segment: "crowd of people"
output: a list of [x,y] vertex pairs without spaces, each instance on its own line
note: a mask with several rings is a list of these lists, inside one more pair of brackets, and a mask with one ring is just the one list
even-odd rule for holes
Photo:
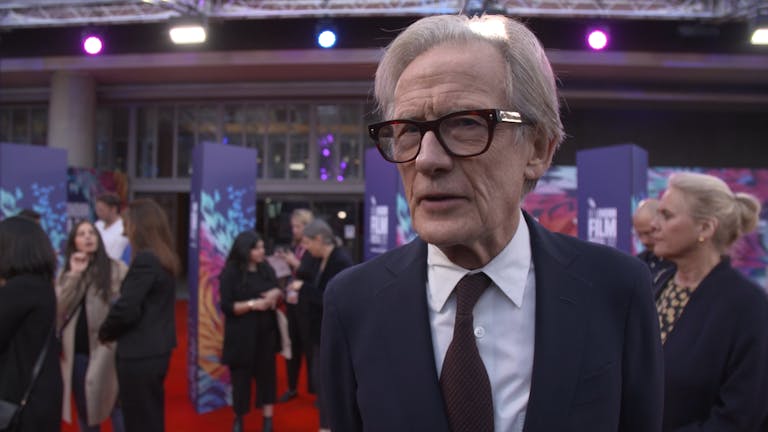
[[[728,252],[739,238],[755,229],[762,206],[754,196],[733,192],[720,178],[698,173],[674,173],[662,197],[641,202],[632,222],[646,250],[638,257],[547,230],[520,207],[524,197],[547,171],[564,136],[555,77],[543,47],[529,29],[516,20],[497,15],[423,17],[399,34],[385,51],[375,76],[375,95],[383,121],[369,126],[369,133],[384,159],[398,166],[417,239],[356,267],[327,224],[302,208],[291,213],[292,246],[274,251],[291,272],[280,278],[267,259],[264,238],[252,229],[242,232],[234,240],[219,279],[221,309],[225,316],[222,361],[230,369],[235,432],[244,431],[243,416],[253,407],[262,410],[264,431],[273,431],[274,404],[296,398],[302,359],[307,364],[309,392],[316,393],[321,431],[404,430],[470,432],[513,431],[759,432],[768,430],[768,298],[763,290],[732,267]],[[180,273],[165,214],[154,201],[132,200],[120,219],[119,203],[106,198],[96,204],[101,223],[79,222],[68,236],[63,269],[56,275],[56,256],[42,229],[26,215],[0,220],[0,401],[28,401],[16,419],[24,430],[54,431],[67,416],[72,392],[81,430],[95,430],[109,417],[115,431],[164,431],[164,380],[176,339],[174,324],[175,277]],[[277,309],[285,305],[291,356],[287,360],[287,393],[277,396],[276,354],[286,349]]]
[[[116,207],[113,195],[106,195],[97,201],[97,214],[106,216],[98,222],[82,221],[74,225],[66,242],[63,268],[56,274],[57,259],[50,241],[37,221],[25,214],[0,221],[0,285],[0,354],[0,399],[20,405],[16,413],[7,410],[7,430],[52,431],[60,429],[61,420],[70,421],[70,400],[73,395],[80,431],[99,430],[101,422],[110,417],[113,431],[164,431],[164,381],[171,353],[176,344],[174,312],[176,277],[179,271],[179,261],[172,244],[168,221],[164,211],[152,200],[138,199],[129,203],[122,218],[113,208],[108,214],[101,204]],[[130,251],[129,267],[120,258],[129,244]]]
[[[152,200],[140,199],[130,202],[122,213],[117,195],[108,194],[98,197],[95,206],[98,221],[78,221],[70,230],[63,253],[63,267],[58,271],[55,251],[39,223],[39,214],[28,210],[0,222],[0,392],[0,401],[28,401],[6,428],[2,424],[4,414],[0,411],[0,430],[59,431],[61,420],[72,423],[72,399],[80,431],[99,431],[102,423],[109,420],[113,431],[161,431],[165,429],[164,384],[172,351],[176,345],[174,307],[180,264],[173,245],[166,213]],[[221,360],[230,370],[234,416],[233,431],[244,431],[243,417],[251,407],[252,379],[256,382],[255,406],[263,411],[262,431],[272,431],[273,406],[276,401],[276,354],[287,348],[288,391],[278,399],[284,403],[295,397],[302,359],[306,360],[310,394],[320,387],[315,374],[319,358],[323,289],[334,275],[353,263],[327,223],[317,218],[307,209],[296,209],[291,216],[293,242],[291,250],[281,248],[273,255],[293,271],[288,278],[278,278],[266,255],[263,238],[254,230],[243,231],[235,238],[219,277],[220,307],[226,319]],[[288,313],[288,327],[283,338],[279,329],[277,307],[284,304]]]

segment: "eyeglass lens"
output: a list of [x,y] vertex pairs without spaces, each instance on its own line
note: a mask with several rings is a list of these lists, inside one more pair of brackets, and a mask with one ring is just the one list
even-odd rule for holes
[[[475,114],[463,114],[463,115],[444,117],[438,122],[437,131],[438,138],[447,149],[456,156],[470,156],[483,151],[488,143],[488,123],[485,117]],[[401,121],[383,126],[378,132],[378,139],[380,147],[393,161],[405,161],[415,158],[419,150],[423,135],[422,130],[426,133],[429,128],[420,128],[418,123],[414,122]]]

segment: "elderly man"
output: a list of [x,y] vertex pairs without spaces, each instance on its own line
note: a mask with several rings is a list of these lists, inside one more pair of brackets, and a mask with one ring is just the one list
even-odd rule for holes
[[398,165],[417,240],[340,274],[327,287],[322,328],[321,397],[327,405],[333,431],[516,431],[537,432],[660,431],[663,396],[661,347],[648,270],[642,263],[617,251],[547,231],[520,208],[523,197],[546,171],[563,136],[554,73],[535,35],[519,23],[503,16],[438,16],[419,19],[396,38],[385,52],[376,73],[375,94],[385,121],[371,125],[368,130],[384,158]]
[[659,200],[651,198],[640,201],[632,219],[633,227],[638,238],[643,245],[645,249],[636,256],[644,262],[645,262],[654,277],[661,272],[673,266],[671,262],[662,259],[654,254],[653,228],[652,225],[653,220],[656,215],[659,205]]

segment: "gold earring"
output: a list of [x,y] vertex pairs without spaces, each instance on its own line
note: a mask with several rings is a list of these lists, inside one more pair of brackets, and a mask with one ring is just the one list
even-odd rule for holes
[[703,236],[699,236],[698,239],[698,241],[699,243],[703,243],[705,239],[704,238]]

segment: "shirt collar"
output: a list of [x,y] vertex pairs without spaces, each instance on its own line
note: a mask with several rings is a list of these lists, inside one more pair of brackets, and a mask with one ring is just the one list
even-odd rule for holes
[[434,310],[442,310],[454,287],[463,276],[469,273],[484,272],[517,307],[522,307],[524,291],[530,269],[532,265],[530,239],[530,234],[521,210],[517,230],[510,241],[499,254],[495,257],[485,266],[479,269],[471,271],[457,265],[450,261],[446,255],[436,246],[432,244],[428,244],[427,266],[429,283],[428,290],[428,296],[430,304]]

